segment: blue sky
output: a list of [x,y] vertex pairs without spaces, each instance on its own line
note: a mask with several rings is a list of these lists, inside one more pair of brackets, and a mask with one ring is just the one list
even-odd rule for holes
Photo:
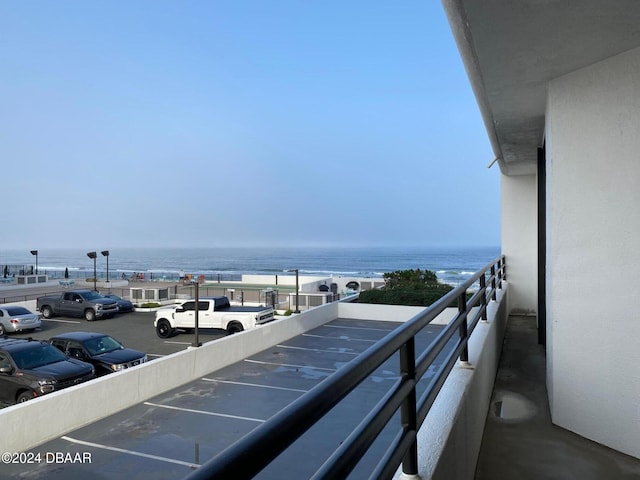
[[177,1],[95,2],[58,0],[54,2],[0,2],[0,106],[2,172],[0,245],[4,248],[106,248],[154,246],[499,245],[499,170],[486,168],[493,156],[478,109],[440,2],[432,1]]

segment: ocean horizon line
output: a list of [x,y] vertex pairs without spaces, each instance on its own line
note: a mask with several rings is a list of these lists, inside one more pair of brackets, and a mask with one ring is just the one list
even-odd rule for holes
[[[449,283],[460,282],[485,266],[500,254],[500,247],[386,247],[315,248],[305,247],[289,248],[203,247],[183,248],[175,247],[110,249],[108,256],[102,256],[99,250],[95,259],[88,258],[86,251],[74,248],[38,250],[38,270],[42,273],[49,272],[53,277],[67,270],[74,276],[92,275],[94,268],[99,277],[103,277],[107,268],[112,276],[135,273],[147,273],[151,276],[173,278],[182,272],[215,278],[219,275],[264,274],[269,275],[291,275],[295,269],[302,275],[324,276],[381,277],[387,272],[415,269],[430,270],[436,272],[439,278]],[[0,265],[14,265],[14,271],[21,268],[30,269],[35,266],[36,259],[29,251],[1,249],[0,254]]]
[[[213,250],[219,249],[230,250],[284,250],[293,249],[297,250],[304,249],[325,249],[329,250],[338,249],[360,250],[365,249],[395,250],[400,249],[416,250],[427,249],[441,250],[456,249],[499,248],[499,244],[495,245],[489,244],[443,244],[421,245],[367,245],[347,244],[343,245],[339,244],[317,245],[295,244],[297,245],[234,245],[194,246],[190,245],[180,246],[151,246],[139,245],[117,246],[103,246],[99,249],[95,247],[77,246],[66,246],[62,247],[58,246],[47,247],[37,246],[39,252],[52,251],[92,251],[111,250],[115,251],[120,250]],[[34,248],[20,247],[2,247],[0,250],[0,255],[4,252],[24,252],[28,254]]]

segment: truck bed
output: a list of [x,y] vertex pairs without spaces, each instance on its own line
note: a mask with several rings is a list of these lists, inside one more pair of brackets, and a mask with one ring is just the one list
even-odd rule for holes
[[249,313],[263,311],[271,307],[262,307],[240,306],[228,306],[230,307],[216,308],[215,311],[222,312],[228,312]]

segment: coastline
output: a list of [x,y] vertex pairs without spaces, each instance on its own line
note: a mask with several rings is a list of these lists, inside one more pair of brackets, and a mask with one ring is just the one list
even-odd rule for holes
[[[109,258],[109,276],[111,280],[122,279],[123,273],[128,279],[135,273],[142,273],[144,281],[179,281],[180,271],[193,276],[204,275],[207,281],[228,281],[239,280],[243,274],[290,276],[292,270],[297,269],[300,275],[315,275],[340,277],[349,276],[380,278],[386,272],[409,269],[427,269],[436,272],[440,280],[454,285],[463,282],[473,272],[477,271],[500,254],[500,247],[363,247],[229,248],[166,248],[144,249],[139,248],[111,249]],[[75,249],[42,250],[40,251],[38,271],[54,279],[64,278],[65,268],[72,279],[93,278],[94,264],[83,250]],[[34,257],[26,250],[0,250],[0,266],[7,264],[26,269],[34,267]],[[98,256],[95,266],[98,279],[107,279],[106,258]]]

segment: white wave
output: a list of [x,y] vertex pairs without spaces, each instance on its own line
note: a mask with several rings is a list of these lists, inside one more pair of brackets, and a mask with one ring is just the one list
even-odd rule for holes
[[64,271],[66,268],[70,271],[92,270],[92,267],[83,268],[75,267],[71,267],[47,266],[39,265],[38,268],[39,271],[44,271],[48,270],[55,271]]

